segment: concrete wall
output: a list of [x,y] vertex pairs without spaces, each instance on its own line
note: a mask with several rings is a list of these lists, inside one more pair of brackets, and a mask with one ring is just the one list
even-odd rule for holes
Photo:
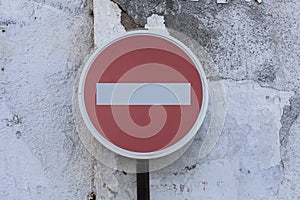
[[221,137],[213,150],[207,157],[191,162],[188,156],[192,149],[176,162],[166,169],[151,173],[151,191],[152,199],[232,199],[249,200],[284,199],[300,199],[300,122],[299,118],[300,106],[299,28],[300,2],[296,0],[266,0],[259,4],[255,1],[230,1],[226,4],[219,4],[211,0],[187,1],[152,0],[148,1],[130,0],[94,0],[94,3],[84,0],[63,1],[59,0],[0,0],[0,199],[87,199],[89,194],[94,193],[97,199],[135,199],[135,175],[107,168],[90,155],[80,141],[73,121],[72,100],[74,81],[80,67],[93,48],[114,35],[136,28],[144,27],[152,14],[163,16],[166,27],[182,32],[197,40],[211,56],[218,69],[206,69],[210,86],[221,84],[225,92],[226,118]]

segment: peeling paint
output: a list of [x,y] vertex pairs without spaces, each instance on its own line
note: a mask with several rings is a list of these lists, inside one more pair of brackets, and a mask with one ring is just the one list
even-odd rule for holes
[[[184,193],[184,198],[191,199],[195,198],[228,199],[238,199],[238,196],[243,199],[247,199],[247,195],[251,195],[251,198],[256,199],[262,196],[265,200],[270,197],[272,193],[275,194],[280,182],[278,178],[280,171],[278,166],[280,165],[280,150],[279,133],[281,126],[280,120],[285,106],[289,105],[289,100],[295,94],[292,92],[286,92],[268,88],[264,88],[254,81],[234,81],[229,80],[221,81],[225,86],[226,105],[227,109],[225,126],[218,142],[208,157],[198,161],[197,167],[190,170],[190,165],[186,170],[176,171],[172,174],[163,171],[159,171],[152,174],[151,179],[153,185],[164,184],[165,180],[172,180],[176,186],[177,190],[179,181],[192,191],[191,193]],[[165,192],[158,187],[153,187],[153,193],[159,196],[170,195],[169,198],[178,199],[167,191]],[[181,162],[186,162],[188,157],[181,157]],[[188,150],[185,156],[192,155],[192,150]],[[177,169],[175,164],[172,169]],[[230,177],[224,175],[231,174]],[[272,187],[272,189],[265,189]]]
[[221,4],[226,3],[228,3],[228,0],[217,0],[217,3]]
[[[86,199],[95,195],[99,199],[136,199],[135,175],[127,172],[117,172],[101,164],[87,152],[79,139],[72,121],[71,100],[74,78],[85,58],[92,49],[92,31],[95,37],[95,46],[99,47],[107,39],[126,30],[141,28],[154,22],[161,26],[181,31],[197,40],[211,55],[217,67],[203,64],[212,82],[222,82],[226,87],[226,119],[220,140],[207,157],[196,160],[190,157],[198,153],[206,128],[202,127],[193,145],[178,161],[169,167],[151,174],[151,194],[153,199],[294,199],[300,198],[299,117],[299,102],[300,82],[298,33],[299,1],[295,0],[269,2],[260,0],[243,2],[231,1],[223,5],[217,5],[215,1],[170,1],[108,0],[94,1],[93,11],[89,9],[90,1],[80,0],[69,1],[53,0],[23,0],[17,1],[1,0],[0,25],[0,150],[0,199]],[[113,157],[105,157],[115,162],[120,162]],[[94,17],[94,27],[90,21]]]
[[118,6],[111,1],[109,0],[103,0],[99,1],[95,0],[93,4],[94,10],[94,33],[95,45],[99,47],[102,43],[116,35],[125,32],[125,28],[122,26],[121,21],[121,11]]
[[159,33],[169,35],[169,34],[165,26],[165,23],[164,16],[160,16],[156,14],[155,14],[151,15],[151,16],[147,18],[147,25],[146,23],[145,28],[149,30],[150,31],[158,32]]

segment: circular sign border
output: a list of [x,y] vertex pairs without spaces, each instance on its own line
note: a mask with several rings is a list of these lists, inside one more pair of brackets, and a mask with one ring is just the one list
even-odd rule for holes
[[[106,41],[101,47],[95,49],[83,66],[80,77],[78,89],[78,101],[81,114],[84,121],[87,127],[93,136],[99,142],[108,149],[115,153],[128,158],[137,159],[151,159],[160,158],[166,156],[175,152],[183,147],[192,140],[201,126],[206,115],[208,107],[209,96],[208,85],[205,73],[199,60],[189,48],[181,42],[175,38],[171,36],[145,30],[139,30],[135,31],[131,31],[117,36],[111,39]],[[196,66],[200,76],[202,83],[202,92],[203,92],[201,108],[196,121],[193,126],[183,138],[174,144],[164,149],[152,152],[147,152],[145,153],[129,151],[121,148],[112,143],[102,136],[96,129],[89,118],[85,107],[84,94],[83,90],[87,74],[92,64],[98,56],[106,48],[113,43],[128,37],[136,35],[141,35],[154,36],[159,37],[168,41],[172,43],[182,49],[186,54],[193,62]]]

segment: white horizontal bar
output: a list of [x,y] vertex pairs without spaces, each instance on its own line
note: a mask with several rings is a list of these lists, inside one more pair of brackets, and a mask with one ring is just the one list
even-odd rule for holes
[[97,91],[96,100],[96,105],[190,105],[190,83],[97,83],[96,86]]

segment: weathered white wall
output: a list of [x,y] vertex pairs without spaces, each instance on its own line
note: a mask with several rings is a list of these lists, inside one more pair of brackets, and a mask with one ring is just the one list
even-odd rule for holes
[[[206,3],[175,1],[178,5],[171,27],[179,27],[183,16],[189,20],[190,14],[197,17],[201,22],[198,27],[190,21],[193,30],[205,26],[222,36],[217,39],[207,35],[208,44],[202,44],[212,56],[219,68],[216,73],[209,73],[210,84],[222,84],[225,89],[225,100],[227,111],[225,124],[221,137],[213,151],[205,158],[191,164],[188,155],[193,149],[175,163],[166,169],[151,173],[151,191],[152,199],[238,199],[242,200],[293,199],[300,199],[300,145],[300,122],[298,117],[300,109],[299,85],[300,81],[299,52],[299,2],[295,0],[274,2],[265,0],[261,5],[247,4],[241,0],[242,8],[235,2],[219,5],[207,1],[208,11],[212,7],[219,7],[218,13],[204,13],[205,17],[193,10]],[[135,175],[109,169],[93,158],[81,143],[76,131],[71,110],[74,80],[79,68],[94,46],[99,46],[102,42],[116,34],[124,32],[127,24],[121,21],[121,11],[118,5],[109,0],[94,0],[94,21],[91,12],[92,4],[84,0],[65,1],[59,0],[20,0],[16,1],[0,0],[0,166],[0,199],[86,199],[91,192],[95,193],[98,199],[135,199]],[[126,7],[130,24],[141,21],[139,17],[145,13],[142,9],[137,13],[138,5],[130,5]],[[255,29],[255,19],[266,29]],[[269,17],[257,11],[268,10],[273,16]],[[163,6],[151,12],[162,13]],[[186,11],[190,3],[195,3],[190,11]],[[213,48],[217,40],[220,49]],[[136,21],[130,23],[130,16]],[[268,68],[268,63],[276,68]],[[265,16],[267,22],[262,22]]]
[[90,51],[92,45],[91,34],[91,18],[89,14],[89,7],[87,1],[34,1],[20,0],[16,1],[0,0],[0,7],[0,86],[0,193],[0,199],[84,199],[92,189],[92,182],[93,172],[92,167],[93,159],[81,144],[74,129],[71,109],[73,89],[73,83],[76,72],[83,60]]

